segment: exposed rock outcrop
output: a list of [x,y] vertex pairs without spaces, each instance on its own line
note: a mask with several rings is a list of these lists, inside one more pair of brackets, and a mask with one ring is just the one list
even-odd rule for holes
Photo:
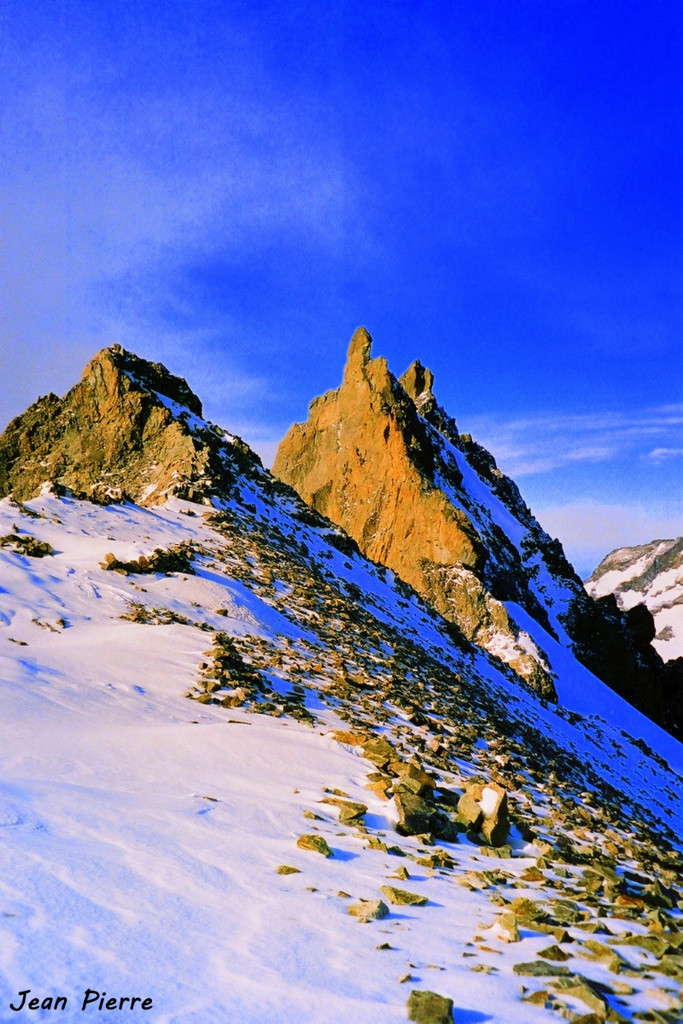
[[147,362],[115,345],[98,353],[85,368],[81,381],[62,399],[53,394],[43,397],[10,424],[0,438],[0,498],[12,493],[19,502],[34,496],[44,483],[52,483],[95,501],[108,502],[127,498],[143,505],[157,504],[171,494],[198,501],[218,489],[229,489],[234,470],[245,472],[259,463],[257,457],[240,441],[201,419],[203,406],[184,380],[168,372],[161,364]]
[[[486,586],[487,544],[465,509],[452,501],[437,479],[443,468],[439,435],[424,417],[430,416],[452,440],[458,436],[455,424],[440,410],[431,391],[433,376],[418,363],[412,365],[399,383],[389,371],[385,358],[371,359],[371,337],[362,327],[352,337],[342,387],[313,401],[307,424],[295,424],[280,445],[272,472],[294,487],[305,501],[350,533],[366,556],[389,567],[416,590],[442,615],[458,625],[465,636],[509,664],[516,673],[546,697],[554,699],[554,686],[543,657],[528,636],[522,636],[502,602]],[[449,466],[451,486],[462,487],[462,476],[456,464]]]
[[571,647],[583,664],[651,717],[675,732],[680,727],[674,710],[676,685],[652,645],[646,610],[622,614],[613,603],[592,601],[557,542],[547,535],[524,502],[515,484],[499,470],[492,455],[457,428],[455,421],[438,405],[433,393],[433,374],[416,360],[399,380],[392,375],[384,358],[371,358],[371,336],[361,327],[353,334],[341,386],[312,401],[307,422],[293,425],[281,444],[272,470],[276,476],[293,486],[307,503],[351,534],[365,555],[393,570],[469,639],[499,659],[543,697],[555,700],[551,651],[554,641]]

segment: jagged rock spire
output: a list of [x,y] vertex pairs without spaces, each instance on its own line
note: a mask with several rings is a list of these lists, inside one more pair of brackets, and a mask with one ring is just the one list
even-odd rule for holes
[[371,336],[365,327],[359,326],[355,331],[351,339],[347,356],[347,367],[364,366],[370,361],[371,351],[373,342]]
[[[371,359],[371,336],[361,327],[352,336],[342,386],[311,404],[308,423],[293,426],[280,445],[272,472],[294,487],[308,503],[348,531],[367,556],[393,569],[475,642],[500,652],[517,673],[546,696],[552,697],[555,690],[540,653],[530,653],[534,645],[518,643],[518,634],[503,605],[482,582],[487,558],[486,546],[471,517],[437,486],[439,434],[428,425],[445,419],[432,394],[433,374],[416,360],[398,383],[383,358]],[[462,480],[456,463],[451,464],[448,477],[456,488]]]
[[419,360],[415,360],[410,365],[403,375],[399,378],[399,382],[409,396],[416,402],[424,397],[434,399],[432,391],[434,380],[434,376],[431,370],[423,366]]
[[629,618],[605,599],[598,605],[588,596],[557,542],[547,536],[523,501],[515,484],[499,470],[492,455],[465,434],[460,435],[453,419],[435,402],[432,372],[416,359],[397,382],[383,358],[371,358],[371,337],[363,327],[354,332],[342,386],[312,403],[307,423],[293,426],[281,443],[272,471],[297,490],[304,500],[349,532],[366,555],[392,569],[469,638],[507,664],[519,677],[548,698],[554,695],[551,652],[558,641],[568,646],[589,669],[657,721],[672,729],[676,681],[649,643],[653,625],[646,609]]

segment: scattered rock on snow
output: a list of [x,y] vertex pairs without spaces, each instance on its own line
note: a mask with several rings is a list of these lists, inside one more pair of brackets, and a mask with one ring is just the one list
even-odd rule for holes
[[390,913],[389,909],[382,900],[367,901],[363,900],[358,903],[349,905],[346,910],[350,915],[354,916],[366,923],[372,920],[380,920],[386,918]]
[[509,821],[506,790],[496,782],[482,783],[469,783],[458,804],[458,815],[474,830],[479,830],[490,846],[499,847],[504,844],[509,832]]
[[54,553],[51,545],[47,542],[41,542],[31,535],[25,534],[20,535],[13,533],[0,537],[0,548],[8,547],[24,555],[40,558],[51,555]]
[[518,975],[535,977],[569,975],[570,971],[565,967],[558,965],[552,964],[542,960],[535,960],[535,961],[519,963],[514,965],[513,969],[514,973]]
[[381,892],[386,896],[390,903],[397,905],[424,906],[428,903],[428,898],[423,896],[390,886],[384,885],[380,887]]
[[569,956],[558,944],[554,944],[544,949],[539,951],[538,955],[543,958],[554,962],[564,962],[571,958]]
[[297,839],[297,847],[319,853],[328,858],[333,857],[334,854],[324,837],[311,834],[304,834]]
[[551,983],[550,987],[564,995],[572,996],[582,1001],[603,1020],[607,1017],[610,1008],[606,999],[598,990],[595,984],[580,975],[571,975]]
[[410,874],[408,870],[404,865],[400,865],[395,871],[391,877],[397,878],[403,880],[407,880],[411,878]]
[[405,836],[414,835],[420,835],[429,832],[434,811],[432,807],[421,797],[409,792],[397,792],[394,798],[399,817],[396,827],[396,831]]
[[502,939],[507,942],[516,942],[520,941],[520,935],[515,915],[509,912],[505,912],[496,919],[495,926]]
[[333,805],[339,809],[339,819],[342,824],[356,824],[366,814],[368,809],[367,805],[354,801],[342,799],[338,797],[326,797],[321,800],[321,803]]
[[416,1024],[453,1024],[453,1001],[449,998],[427,990],[413,990],[410,994],[407,1005],[408,1011],[408,1019]]
[[[484,817],[482,809],[478,801],[478,797],[474,795],[475,787],[471,786],[463,793],[458,803],[458,815],[463,822],[476,831],[482,822]],[[479,792],[482,787],[476,787]]]
[[383,768],[396,758],[396,752],[390,743],[382,737],[377,737],[366,741],[362,744],[364,756],[379,768]]

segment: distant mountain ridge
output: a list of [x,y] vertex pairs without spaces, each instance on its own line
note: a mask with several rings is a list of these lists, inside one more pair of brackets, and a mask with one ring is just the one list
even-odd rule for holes
[[616,549],[605,557],[586,582],[586,589],[594,598],[600,598],[610,593],[614,594],[621,609],[627,610],[641,603],[646,604],[654,619],[656,634],[652,643],[666,662],[683,657],[683,537],[669,540],[655,540],[647,544]]
[[678,734],[683,678],[678,668],[667,669],[649,641],[655,636],[647,608],[622,612],[613,600],[592,601],[558,543],[547,535],[524,502],[516,485],[497,468],[494,457],[468,435],[459,433],[455,421],[438,404],[432,392],[433,374],[415,361],[400,379],[393,376],[383,358],[371,358],[372,338],[362,327],[352,337],[342,385],[311,402],[308,422],[294,425],[281,443],[273,467],[274,474],[295,488],[306,502],[348,532],[367,556],[394,570],[469,639],[502,661],[541,695],[553,700],[556,666],[550,652],[555,642],[571,650],[584,665],[643,711]]

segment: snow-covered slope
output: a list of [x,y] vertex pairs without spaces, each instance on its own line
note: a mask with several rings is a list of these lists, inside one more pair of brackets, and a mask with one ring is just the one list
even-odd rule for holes
[[[456,638],[411,594],[306,515],[292,496],[249,480],[219,511],[177,500],[150,510],[128,504],[103,507],[47,493],[21,507],[8,498],[0,503],[0,536],[13,538],[0,551],[1,834],[0,1020],[79,1020],[84,991],[150,999],[153,1007],[115,1015],[160,1024],[289,1024],[296,1022],[388,1024],[404,1020],[410,990],[431,990],[455,1000],[455,1021],[519,1022],[555,1020],[562,1005],[585,1014],[595,1000],[623,1013],[671,1007],[681,998],[676,954],[648,940],[682,919],[670,889],[683,860],[673,851],[683,826],[677,770],[683,770],[682,747],[591,676],[594,714],[584,719],[570,709],[585,682],[575,661],[562,676],[566,707],[549,706]],[[399,759],[416,759],[432,773],[446,802],[475,776],[499,779],[508,789],[513,822],[509,846],[495,851],[464,832],[447,842],[395,833],[396,801],[382,798],[376,765],[363,756],[357,738],[375,734],[389,738]],[[147,573],[103,569],[107,553],[128,564],[159,549],[184,552],[189,571]],[[560,938],[565,963],[542,962],[588,980],[560,990],[561,979],[515,973]],[[230,650],[239,652],[245,686],[256,671],[260,685],[242,700],[236,675],[214,691],[216,652]],[[365,925],[347,912],[347,905],[382,897],[390,915]],[[67,1012],[14,1010],[26,989],[46,1007],[58,995],[68,998]],[[368,807],[362,819],[341,825],[333,799],[348,798]],[[427,899],[423,907],[390,904],[380,887],[389,884]],[[334,855],[328,859],[296,845],[302,833],[325,838]],[[595,943],[596,934],[625,960],[617,977]],[[508,942],[503,912],[519,911],[519,941]],[[535,922],[511,901],[526,896],[535,902]],[[31,537],[54,553],[30,556]]]
[[[683,978],[680,897],[683,747],[595,678],[558,639],[551,650],[559,704],[546,703],[495,655],[473,644],[388,570],[365,560],[352,540],[270,475],[240,441],[201,419],[201,404],[178,377],[114,348],[98,356],[66,399],[42,399],[0,437],[0,491],[0,553],[0,1020],[84,1020],[87,1014],[163,1024],[383,1024],[425,1017],[413,1008],[423,992],[435,992],[455,1008],[455,1022],[527,1023],[592,1011],[617,1022],[641,1011],[671,1021]],[[531,637],[537,625],[521,603],[514,614]]]
[[621,608],[628,609],[639,603],[645,603],[655,619],[656,636],[652,644],[666,661],[683,656],[683,537],[672,540],[656,540],[644,545],[617,549],[606,556],[586,582],[586,588],[593,597],[600,597],[614,592]]

